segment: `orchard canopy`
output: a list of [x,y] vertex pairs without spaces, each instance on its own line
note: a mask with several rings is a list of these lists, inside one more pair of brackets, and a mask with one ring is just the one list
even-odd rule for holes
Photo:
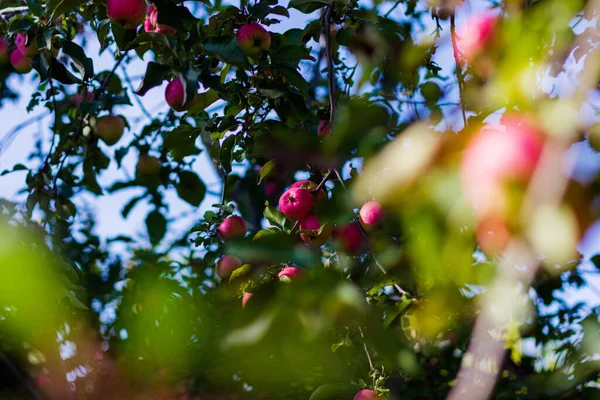
[[208,0],[0,0],[0,399],[367,400],[600,399],[600,234],[600,155],[600,0],[244,0],[236,1]]

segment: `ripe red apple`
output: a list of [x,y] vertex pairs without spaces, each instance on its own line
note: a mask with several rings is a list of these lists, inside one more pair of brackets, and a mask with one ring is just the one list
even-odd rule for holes
[[162,167],[160,160],[157,158],[146,154],[142,154],[139,158],[138,163],[136,168],[138,173],[142,175],[151,176],[158,175]]
[[5,64],[9,62],[10,53],[9,52],[9,45],[7,41],[3,38],[0,38],[0,64]]
[[242,25],[237,31],[236,38],[240,48],[245,55],[256,58],[260,56],[264,50],[268,50],[271,45],[271,38],[269,32],[260,25],[256,23]]
[[340,226],[335,229],[333,235],[334,238],[344,252],[351,254],[356,254],[362,249],[363,245],[363,236],[361,231],[359,227],[356,223],[348,223]]
[[[79,91],[79,92],[72,96],[69,101],[75,106],[78,107],[82,104],[84,100],[84,96],[83,96],[81,91]],[[90,102],[94,100],[94,94],[90,92],[88,92],[87,89],[82,91],[85,95],[85,100],[86,102]]]
[[317,232],[309,232],[301,233],[300,235],[303,241],[311,246],[315,247],[319,247],[325,244],[331,237],[333,229],[332,230],[331,224],[327,223],[323,228],[320,235],[318,232],[321,227],[321,223],[317,215],[310,215],[304,219],[300,225],[300,230],[315,231]]
[[369,201],[363,205],[359,213],[359,218],[362,225],[367,228],[371,228],[377,225],[382,220],[384,216],[384,212],[383,208],[379,202],[375,201]]
[[144,28],[146,32],[152,32],[164,34],[173,36],[177,33],[176,29],[170,26],[158,23],[158,11],[152,3],[147,8],[147,12],[148,16],[144,23]]
[[109,146],[116,144],[122,136],[125,128],[125,122],[123,118],[119,116],[112,115],[108,115],[98,119],[94,127],[94,133],[101,139]]
[[463,188],[467,197],[471,202],[478,216],[493,214],[502,214],[506,212],[507,202],[506,183],[526,183],[536,166],[541,154],[544,141],[544,137],[533,123],[518,115],[508,114],[502,120],[504,131],[497,129],[483,129],[470,140],[463,154],[461,165],[461,177]]
[[383,398],[377,395],[378,394],[374,391],[369,389],[363,389],[356,394],[353,400],[382,400]]
[[239,216],[230,216],[222,222],[217,229],[220,236],[224,239],[230,239],[241,238],[245,236],[247,232],[248,228],[247,224],[245,220]]
[[489,42],[493,39],[496,29],[495,30],[498,17],[489,13],[482,13],[471,17],[470,17],[462,28],[458,30],[457,34],[458,38],[457,42],[463,54],[467,59],[471,58],[483,50]]
[[325,120],[324,120],[322,121],[321,121],[318,127],[318,135],[320,138],[324,138],[325,136],[329,134],[330,130],[330,122]]
[[[309,180],[302,180],[294,183],[289,187],[292,188],[301,188],[306,189],[313,193],[317,189],[318,185],[315,183]],[[325,191],[321,188],[319,192],[316,197],[317,202],[318,201],[322,201],[326,199],[327,199],[327,195]]]
[[290,266],[283,268],[278,274],[278,278],[281,282],[281,280],[286,281],[291,281],[295,280],[300,279],[305,275],[306,271],[301,268],[292,266]]
[[32,69],[31,64],[30,66],[31,59],[25,56],[17,49],[16,49],[11,52],[10,57],[10,62],[17,73],[24,74],[30,72]]
[[109,18],[112,23],[120,26],[126,29],[134,29],[143,23],[146,15],[147,5],[145,0],[107,0],[107,13]]
[[246,308],[247,305],[250,300],[253,296],[255,294],[248,292],[247,292],[243,294],[242,301],[242,308]]
[[20,33],[16,35],[15,44],[18,50],[25,56],[29,58],[33,58],[38,52],[38,50],[34,42],[32,37],[30,42],[27,46],[27,38],[28,40],[27,34]]
[[310,191],[303,188],[296,187],[289,189],[283,193],[279,200],[279,206],[280,210],[288,219],[295,220],[300,220],[307,216],[312,208],[314,201],[313,197]]
[[239,258],[230,255],[226,255],[221,258],[217,263],[216,270],[216,274],[222,279],[229,277],[234,271],[242,266],[242,262]]
[[186,111],[190,108],[193,103],[194,98],[192,99],[188,99],[186,88],[186,84],[182,77],[177,77],[169,82],[165,90],[165,99],[167,103],[173,110],[183,112],[181,111]]

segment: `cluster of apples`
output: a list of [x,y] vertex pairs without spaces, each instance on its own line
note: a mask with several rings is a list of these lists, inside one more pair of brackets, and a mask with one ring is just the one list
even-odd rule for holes
[[[341,224],[334,229],[330,222],[323,223],[315,212],[316,205],[327,198],[326,192],[315,183],[307,179],[293,183],[279,198],[279,209],[285,215],[287,219],[300,222],[300,236],[304,242],[314,247],[319,247],[325,244],[333,237],[345,253],[355,254],[362,250],[364,245],[363,232],[356,222],[352,222]],[[382,219],[384,214],[382,205],[376,201],[370,201],[362,206],[359,215],[359,222],[366,230],[373,229]]]
[[11,47],[9,41],[4,38],[0,38],[0,63],[3,64],[10,62],[15,71],[21,74],[25,74],[33,70],[30,64],[32,59],[38,52],[38,50],[33,41],[26,33],[18,33],[15,37],[15,48],[11,51]]

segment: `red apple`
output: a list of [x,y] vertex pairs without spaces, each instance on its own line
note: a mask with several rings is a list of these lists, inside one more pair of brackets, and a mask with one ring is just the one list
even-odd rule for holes
[[10,57],[10,62],[17,73],[24,74],[30,72],[32,69],[31,64],[30,66],[31,59],[25,56],[17,49],[16,49],[11,52]]
[[[306,189],[310,191],[314,194],[314,192],[317,188],[319,186],[315,183],[309,180],[302,180],[294,183],[289,187],[292,188],[301,188]],[[326,199],[327,199],[327,195],[325,191],[321,188],[317,196],[316,200],[318,201],[322,201]]]
[[107,13],[109,18],[112,23],[120,26],[126,29],[134,29],[144,22],[146,14],[147,5],[145,0],[107,0]]
[[509,114],[503,118],[504,131],[497,129],[483,129],[470,140],[464,152],[461,163],[461,178],[464,191],[479,216],[494,214],[503,214],[506,210],[507,197],[505,186],[509,182],[522,184],[527,182],[534,170],[540,157],[544,141],[543,135],[537,129],[533,123],[517,115]]
[[295,220],[300,220],[307,216],[312,208],[314,201],[312,194],[309,190],[297,187],[295,188],[291,188],[282,194],[279,200],[279,206],[280,210],[288,219]]
[[[82,91],[80,91],[74,95],[74,96],[70,98],[70,101],[74,106],[79,107],[84,101],[84,96],[82,95]],[[90,92],[87,89],[83,90],[84,95],[85,93],[85,100],[86,102],[90,102],[94,100],[94,94]]]
[[280,280],[287,281],[291,281],[295,280],[300,279],[305,275],[306,271],[301,268],[292,266],[290,266],[282,269],[278,274],[278,279]]
[[94,129],[94,133],[101,139],[109,146],[116,144],[122,136],[125,128],[125,122],[123,118],[119,116],[112,115],[108,115],[98,119],[95,124]]
[[169,82],[166,88],[165,93],[165,98],[167,103],[173,110],[178,111],[186,111],[190,108],[193,103],[194,98],[192,99],[188,99],[186,88],[186,84],[183,78],[177,77]]
[[222,222],[217,229],[220,236],[224,239],[230,239],[241,238],[245,236],[247,232],[248,228],[247,224],[245,220],[239,216],[230,216]]
[[247,305],[250,300],[253,296],[255,294],[248,292],[247,292],[243,294],[242,301],[242,308],[246,308]]
[[162,167],[160,160],[158,158],[145,154],[140,155],[136,169],[139,174],[149,176],[158,175]]
[[325,120],[324,120],[322,121],[321,121],[318,127],[318,135],[320,138],[324,138],[325,136],[329,134],[330,130],[330,122]]
[[216,270],[216,274],[222,279],[229,277],[234,271],[242,266],[242,262],[239,258],[230,255],[226,255],[221,258],[217,263]]
[[356,223],[348,223],[340,226],[335,229],[333,235],[334,239],[339,245],[344,252],[351,254],[356,254],[362,249],[363,245],[363,237],[362,232],[359,227]]
[[373,227],[383,220],[384,214],[383,208],[379,202],[375,201],[370,201],[365,203],[361,209],[359,214],[359,218],[361,223],[364,227],[369,228]]
[[28,38],[27,34],[21,33],[16,35],[15,44],[18,50],[25,56],[29,58],[33,58],[38,52],[38,50],[34,42],[33,38],[30,38],[29,44],[27,44]]
[[468,59],[485,49],[486,45],[493,39],[498,18],[497,16],[491,14],[487,13],[478,14],[470,17],[462,28],[458,30],[457,34],[458,38],[457,42],[464,56]]
[[313,231],[316,232],[305,232],[300,234],[303,241],[311,246],[315,247],[319,247],[325,244],[331,237],[332,233],[332,229],[331,224],[327,223],[323,228],[320,235],[318,232],[321,227],[321,223],[317,215],[310,215],[304,219],[300,225],[300,230]]
[[9,45],[7,41],[3,38],[0,38],[0,64],[5,64],[9,62],[10,53],[9,52]]
[[383,400],[383,398],[377,395],[378,394],[374,391],[369,389],[363,389],[356,394],[353,400]]
[[242,51],[248,56],[255,58],[260,56],[264,50],[268,50],[271,45],[271,38],[269,32],[260,25],[256,23],[242,25],[238,30],[236,36],[237,41]]

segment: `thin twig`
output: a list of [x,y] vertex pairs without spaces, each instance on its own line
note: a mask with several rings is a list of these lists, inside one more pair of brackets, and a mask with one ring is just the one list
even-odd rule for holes
[[331,40],[331,23],[334,6],[333,0],[331,0],[323,17],[324,19],[324,32],[326,44],[326,51],[328,71],[328,85],[330,109],[330,129],[333,129],[336,111],[335,98],[335,72],[334,68],[332,47]]
[[375,369],[369,352],[366,344],[364,335],[361,327],[359,327],[359,332],[361,336],[363,345],[364,347],[365,353],[367,357],[370,369],[372,371]]
[[28,11],[28,6],[21,6],[17,7],[10,7],[0,10],[0,15],[2,15],[12,13],[17,13],[21,12]]
[[48,165],[50,159],[54,150],[56,143],[57,129],[60,119],[58,112],[56,98],[55,89],[52,76],[49,76],[48,79],[50,87],[53,105],[53,110],[55,118],[54,125],[52,131],[52,139],[50,148],[44,162],[44,166]]
[[38,115],[26,120],[23,122],[17,125],[3,137],[0,141],[0,156],[7,150],[14,139],[19,132],[30,125],[37,122],[42,120],[51,114],[50,112],[46,112]]
[[456,31],[455,22],[455,15],[453,14],[450,19],[450,23],[451,37],[454,57],[456,66],[456,72],[458,83],[459,94],[459,98],[461,105],[462,116],[464,125],[465,129],[467,125],[466,111],[463,99],[463,94],[465,82],[462,73],[462,64],[460,60],[460,56],[458,47]]
[[388,18],[391,14],[399,5],[403,0],[397,0],[393,6],[388,10],[384,16],[386,18]]
[[106,87],[112,77],[115,73],[117,69],[125,58],[125,54],[120,54],[120,52],[119,51],[117,60],[113,68],[106,77],[102,83],[100,88],[99,91],[103,91]]

